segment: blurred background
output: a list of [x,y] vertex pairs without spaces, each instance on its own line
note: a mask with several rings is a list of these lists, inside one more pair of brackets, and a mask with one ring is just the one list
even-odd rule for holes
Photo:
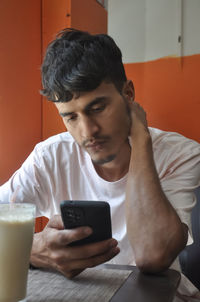
[[38,92],[41,88],[40,67],[47,44],[53,39],[58,31],[67,27],[71,27],[88,31],[92,33],[107,33],[113,37],[123,53],[123,60],[128,78],[133,80],[136,91],[136,99],[146,110],[150,126],[159,128],[163,130],[175,131],[200,142],[200,41],[199,37],[200,27],[200,0],[110,0],[104,1],[88,0],[0,0],[0,184],[3,184],[22,163],[36,144],[50,136],[66,130],[52,103],[43,98]]

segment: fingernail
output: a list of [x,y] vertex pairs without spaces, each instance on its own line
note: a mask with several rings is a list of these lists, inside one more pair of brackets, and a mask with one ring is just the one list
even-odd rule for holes
[[110,247],[112,248],[116,246],[118,243],[115,239],[112,239],[110,243]]
[[89,235],[92,234],[92,229],[88,227],[85,227],[84,230],[85,235]]
[[120,252],[120,248],[119,247],[115,247],[117,248],[114,248],[114,253],[117,254]]

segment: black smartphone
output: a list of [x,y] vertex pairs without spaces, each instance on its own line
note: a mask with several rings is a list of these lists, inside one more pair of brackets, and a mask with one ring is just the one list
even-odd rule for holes
[[110,210],[110,206],[108,202],[102,201],[88,201],[66,200],[60,203],[61,214],[63,222],[65,229],[72,229],[78,227],[84,226],[88,226],[92,228],[93,233],[87,237],[81,240],[75,241],[69,245],[81,245],[104,240],[108,239],[112,237],[112,232]]

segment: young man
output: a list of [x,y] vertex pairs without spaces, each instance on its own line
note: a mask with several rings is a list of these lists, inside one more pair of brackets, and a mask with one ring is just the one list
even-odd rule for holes
[[[37,203],[37,216],[44,215],[51,219],[42,233],[35,234],[31,258],[32,265],[39,267],[49,267],[57,270],[71,279],[85,269],[109,261],[120,264],[135,264],[144,272],[158,273],[171,266],[180,270],[177,257],[186,244],[192,242],[190,226],[190,212],[195,203],[194,188],[200,185],[200,145],[178,134],[165,132],[148,127],[145,112],[134,100],[134,88],[132,82],[127,80],[122,62],[121,52],[112,39],[106,35],[93,35],[75,30],[67,29],[60,33],[49,46],[42,66],[43,94],[56,105],[68,132],[59,134],[37,145],[34,150],[22,166],[0,190],[0,200],[9,200],[15,190],[19,185],[18,201]],[[90,200],[104,200],[109,202],[111,208],[113,239],[79,247],[73,247],[68,244],[88,236],[92,231],[88,226],[72,230],[63,230],[59,207],[60,202],[67,199]],[[187,284],[181,283],[180,292],[190,297],[198,292],[187,280]]]

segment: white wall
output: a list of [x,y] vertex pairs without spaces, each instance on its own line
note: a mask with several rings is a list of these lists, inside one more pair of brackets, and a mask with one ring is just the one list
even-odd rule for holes
[[179,48],[178,37],[180,33],[179,27],[181,15],[178,14],[178,1],[174,0],[146,0],[146,14],[145,18],[146,22],[145,27],[145,43],[145,61],[151,60],[157,58],[167,56],[177,56],[179,53]]
[[135,62],[144,60],[145,52],[145,0],[108,0],[108,32],[114,39],[122,51],[123,57],[123,62]]
[[[199,36],[200,28],[200,0],[123,0],[108,0],[108,32],[115,40],[122,51],[124,63],[135,62],[140,62],[152,60],[162,57],[171,56],[190,55],[200,53],[200,40]],[[179,35],[182,35],[182,43],[177,42]]]
[[200,53],[200,0],[184,0],[183,3],[183,52],[185,55],[190,54],[195,54]]

